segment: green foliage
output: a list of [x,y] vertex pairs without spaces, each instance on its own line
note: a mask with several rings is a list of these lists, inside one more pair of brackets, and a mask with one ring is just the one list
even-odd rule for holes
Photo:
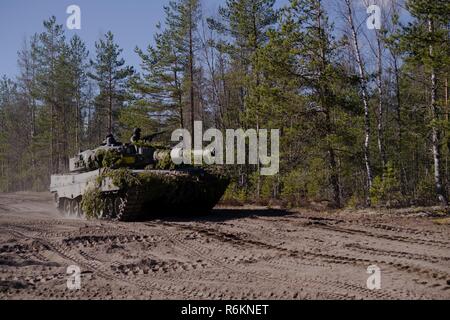
[[301,204],[306,197],[306,191],[304,185],[301,183],[302,179],[302,172],[299,170],[293,170],[287,175],[283,179],[283,187],[282,196],[287,202],[289,207],[297,206]]
[[164,170],[172,170],[176,169],[176,165],[173,162],[171,158],[170,153],[166,153],[168,154],[164,154],[163,158],[158,160],[155,169]]
[[370,192],[371,200],[373,205],[384,205],[390,207],[394,206],[398,206],[402,204],[403,198],[401,194],[401,189],[399,179],[399,172],[393,166],[392,162],[389,162],[384,172],[383,177],[378,176],[373,180],[373,184]]
[[[400,45],[403,51],[407,53],[408,62],[424,66],[428,68],[444,68],[450,64],[450,58],[448,48],[448,31],[447,27],[450,19],[450,5],[448,1],[438,0],[434,1],[420,0],[407,0],[408,10],[415,19],[403,28],[400,40]],[[433,54],[430,56],[430,46],[433,46]],[[433,30],[430,33],[430,22]]]
[[436,200],[436,192],[435,188],[434,179],[430,176],[426,177],[424,177],[417,185],[415,201],[418,205],[431,205],[435,204]]
[[116,169],[127,165],[123,161],[123,155],[118,150],[112,149],[98,149],[93,156],[88,159],[87,167],[91,170],[103,168],[111,168]]
[[248,198],[247,195],[245,188],[239,187],[238,183],[234,182],[232,182],[228,186],[222,199],[225,203],[238,204],[242,204],[246,202]]
[[354,195],[352,196],[351,196],[347,202],[346,206],[349,208],[354,209],[355,209],[361,206],[363,202],[358,196]]
[[136,187],[141,185],[141,181],[138,176],[128,169],[122,168],[121,169],[111,170],[106,170],[98,179],[99,182],[106,178],[110,178],[113,184],[118,187],[122,189],[128,189]]
[[262,177],[262,180],[260,194],[260,199],[265,202],[269,202],[271,199],[275,198],[275,190],[278,183],[278,177],[274,176],[268,176],[266,177]]
[[196,103],[197,96],[190,97],[195,84],[191,81],[197,77],[196,58],[195,53],[199,47],[198,28],[201,13],[199,0],[177,0],[169,2],[165,8],[165,28],[158,24],[158,30],[154,37],[154,45],[149,45],[145,51],[139,48],[134,49],[142,61],[143,72],[141,76],[134,78],[131,84],[132,91],[139,97],[135,103],[136,107],[144,108],[148,112],[156,116],[163,116],[165,128],[187,127],[187,118],[193,107],[191,97]]
[[118,119],[119,125],[119,137],[121,141],[128,142],[133,133],[133,128],[141,128],[143,132],[156,132],[158,129],[158,122],[148,116],[148,113],[152,111],[152,109],[146,105],[140,105],[136,103],[136,105],[128,106],[122,108],[119,112]]
[[104,153],[102,161],[102,167],[107,168],[113,168],[121,165],[122,156],[121,153],[113,149],[109,150],[108,150]]
[[296,206],[303,205],[311,200],[321,200],[326,198],[328,183],[325,167],[324,160],[319,158],[312,158],[308,170],[295,170],[291,171],[283,177],[282,182],[283,187],[282,190],[282,198],[286,200],[289,206]]
[[82,209],[88,219],[93,219],[98,218],[98,213],[102,210],[104,209],[104,203],[102,200],[101,193],[99,188],[94,186],[88,189],[83,196],[81,203]]

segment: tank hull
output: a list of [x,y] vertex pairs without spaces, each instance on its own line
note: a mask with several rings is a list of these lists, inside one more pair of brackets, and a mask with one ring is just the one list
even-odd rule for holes
[[228,184],[228,180],[200,169],[178,170],[165,171],[161,170],[127,170],[124,179],[124,173],[112,170],[99,169],[94,171],[78,174],[56,175],[52,176],[50,190],[54,194],[57,208],[66,216],[80,218],[84,217],[126,221],[137,221],[149,219],[153,217],[167,215],[183,215],[206,214],[216,205],[224,193]]

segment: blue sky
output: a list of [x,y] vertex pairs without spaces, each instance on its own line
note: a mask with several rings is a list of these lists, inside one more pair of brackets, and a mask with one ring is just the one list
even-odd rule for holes
[[[1,42],[0,59],[0,75],[5,74],[9,77],[13,77],[18,73],[17,61],[17,52],[22,47],[24,39],[28,38],[34,34],[43,30],[42,21],[55,14],[58,23],[65,25],[68,15],[65,11],[69,5],[76,4],[81,8],[82,22],[81,30],[67,30],[65,34],[69,37],[76,33],[87,43],[90,53],[94,54],[94,43],[103,34],[110,30],[115,34],[116,40],[123,49],[123,56],[129,65],[139,66],[139,59],[134,52],[136,45],[144,49],[153,39],[153,35],[156,30],[155,25],[164,18],[163,11],[163,6],[167,4],[169,0],[48,0],[0,0],[0,38]],[[205,14],[212,15],[223,1],[217,0],[203,0]]]
[[[95,53],[94,43],[104,34],[110,30],[114,33],[116,41],[123,50],[123,56],[127,64],[139,68],[139,58],[134,51],[134,47],[146,48],[153,40],[153,35],[156,30],[156,24],[164,19],[163,7],[168,4],[169,0],[0,0],[0,75],[4,74],[12,78],[18,74],[17,57],[17,52],[22,48],[24,41],[35,33],[43,31],[42,21],[54,15],[59,23],[65,26],[68,15],[65,11],[69,5],[76,4],[81,8],[82,30],[65,30],[68,38],[77,33],[85,41],[92,57]],[[226,0],[201,0],[205,17],[215,15],[219,6],[224,4]],[[289,0],[277,0],[277,7],[287,4]],[[342,0],[326,0],[327,4],[334,3]],[[365,7],[360,7],[359,12],[365,15]],[[388,2],[393,0],[370,0],[373,1]],[[330,16],[336,16],[336,12],[329,12]],[[362,0],[355,0],[361,6],[363,2]],[[340,29],[337,24],[336,30]]]

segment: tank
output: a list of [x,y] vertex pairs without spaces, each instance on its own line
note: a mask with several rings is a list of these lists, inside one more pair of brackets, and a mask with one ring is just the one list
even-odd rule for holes
[[140,221],[167,214],[185,215],[207,214],[218,202],[223,195],[229,183],[228,179],[223,175],[201,167],[185,166],[175,166],[170,157],[170,149],[149,145],[120,144],[104,145],[96,149],[81,152],[69,161],[69,173],[51,176],[50,190],[54,195],[56,206],[61,213],[67,217],[127,221]]

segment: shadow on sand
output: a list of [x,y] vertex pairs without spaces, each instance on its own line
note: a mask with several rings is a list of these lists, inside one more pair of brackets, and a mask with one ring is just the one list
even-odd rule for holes
[[200,222],[219,222],[245,218],[260,217],[280,217],[292,214],[291,212],[283,209],[261,208],[241,208],[237,207],[233,208],[219,208],[221,207],[213,209],[209,214],[191,214],[193,215],[174,213],[156,214],[148,217],[144,221],[161,220],[172,222],[189,222],[193,221]]

